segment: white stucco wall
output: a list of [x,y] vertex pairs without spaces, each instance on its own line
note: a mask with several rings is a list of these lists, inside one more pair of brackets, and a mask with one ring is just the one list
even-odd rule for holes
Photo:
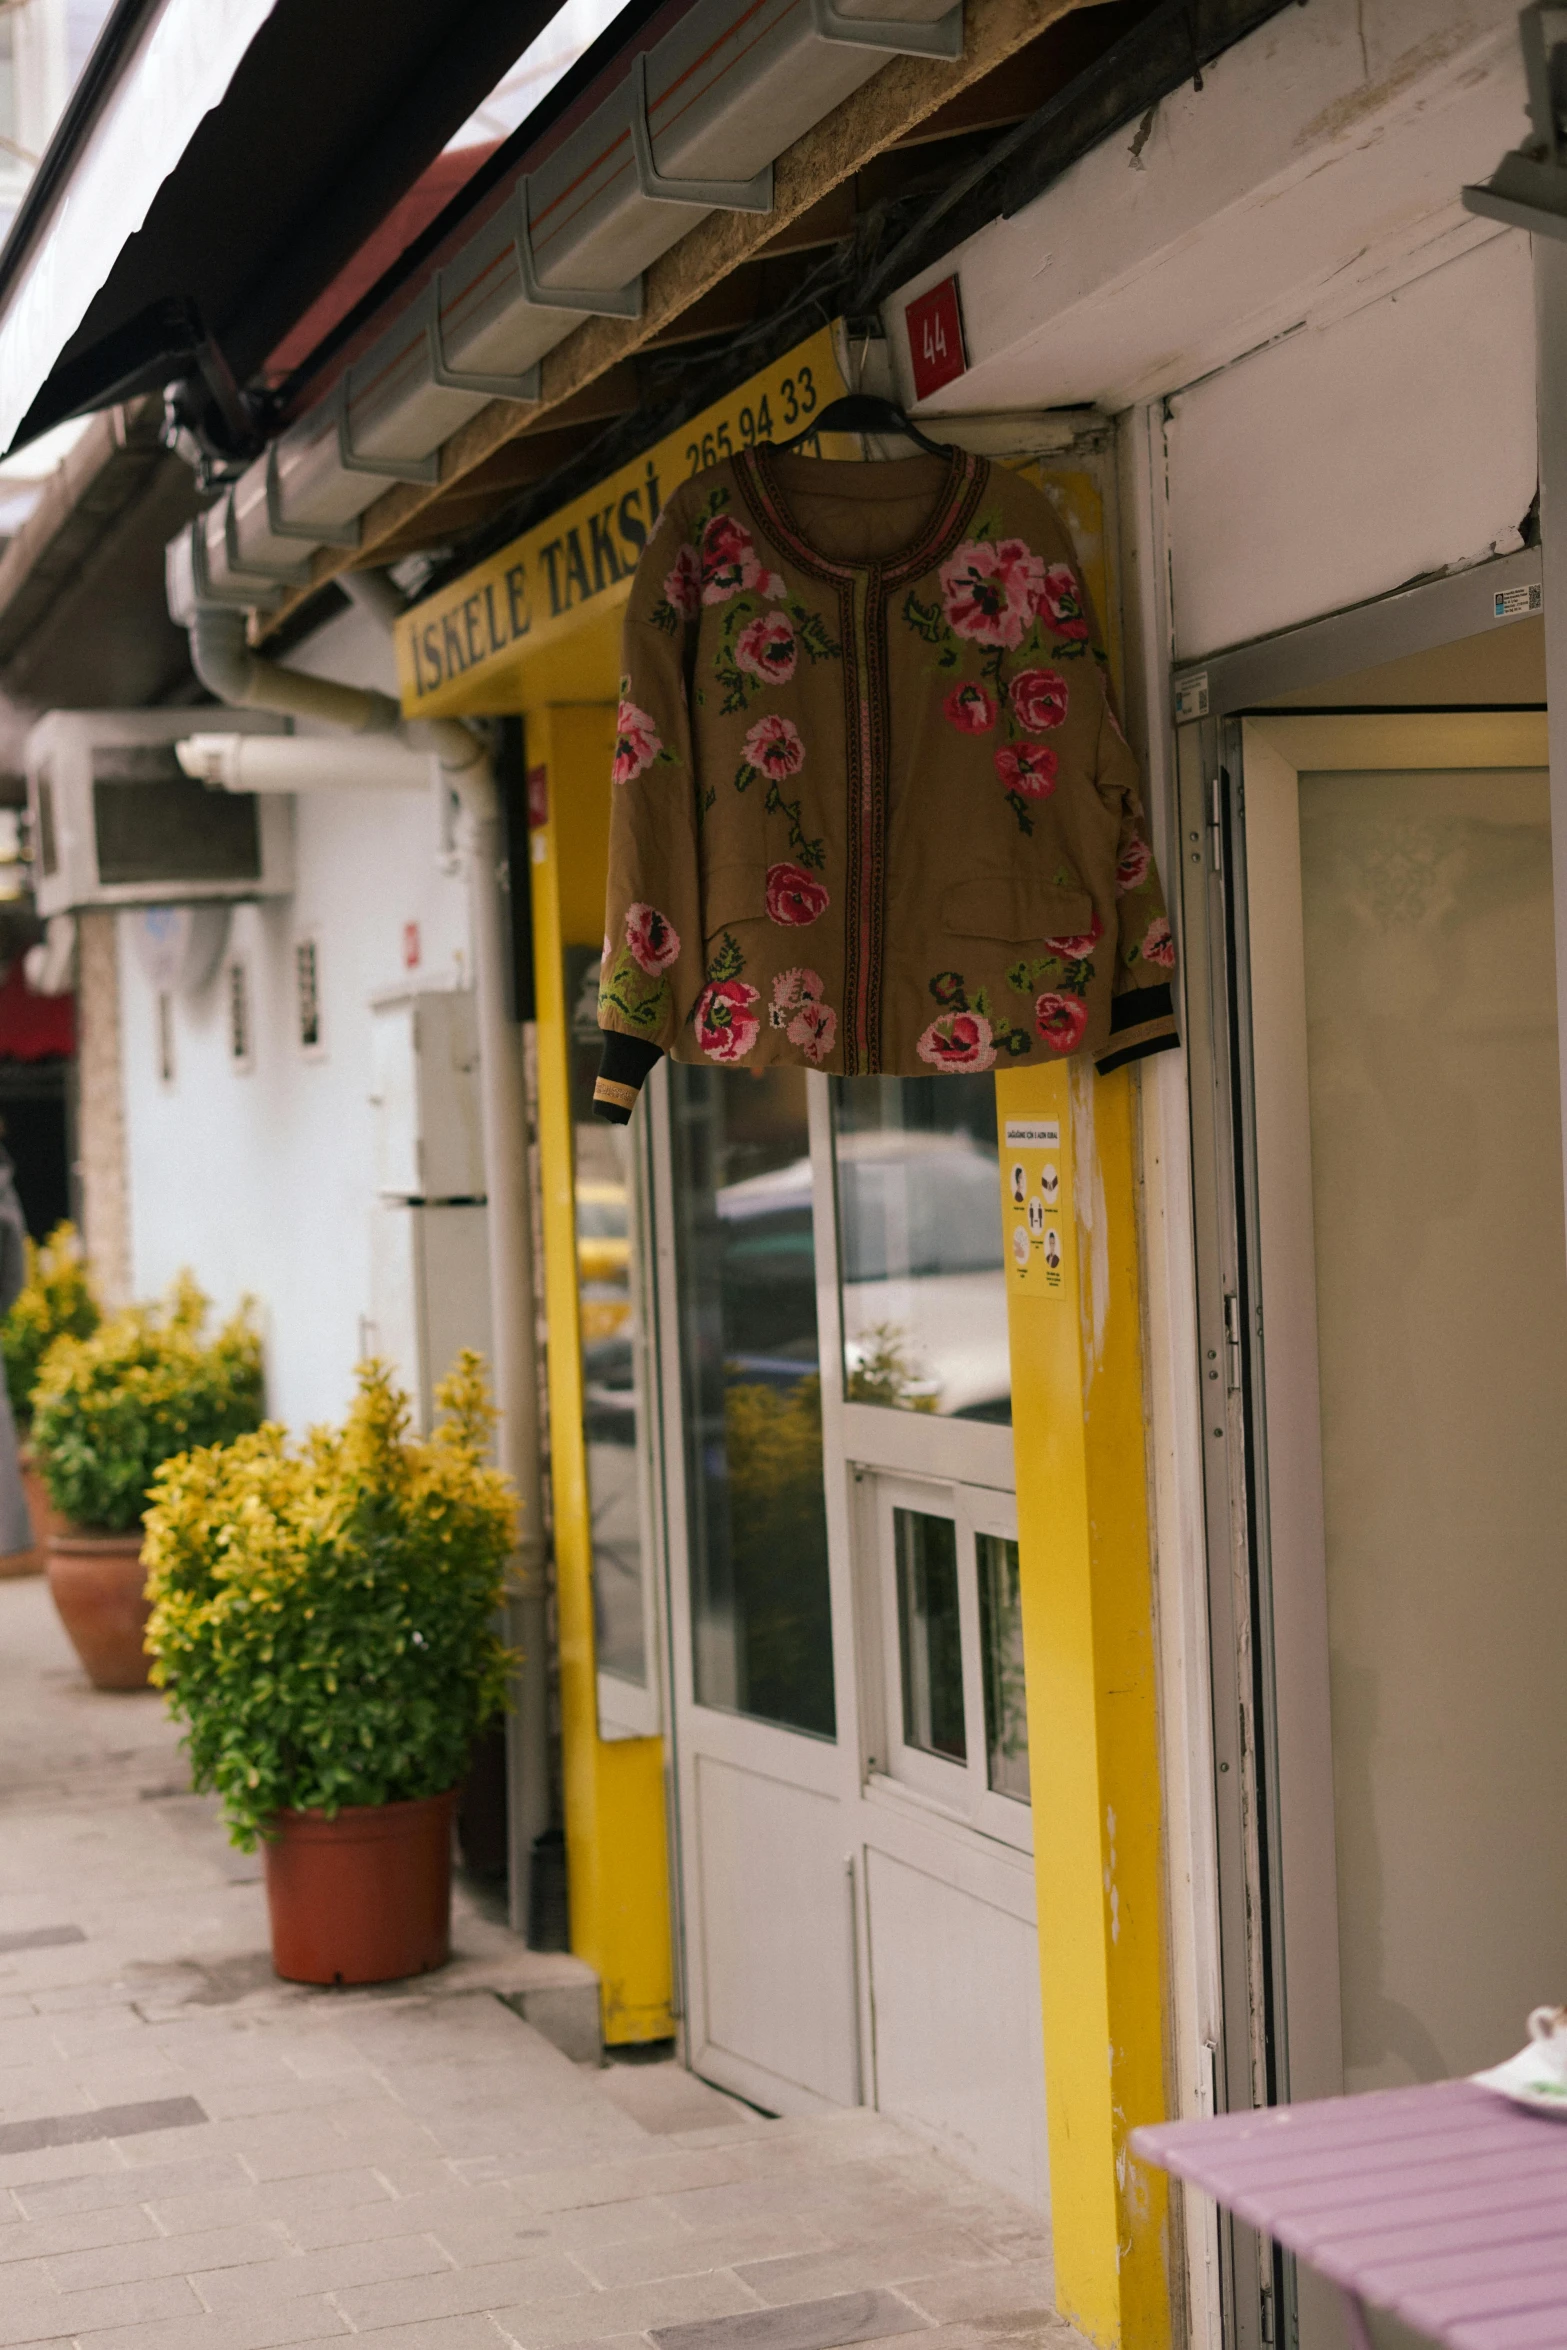
[[[440,869],[440,818],[434,795],[345,793],[302,796],[296,801],[296,887],[293,898],[234,909],[226,957],[250,965],[254,1061],[244,1073],[231,1065],[222,972],[199,996],[175,1000],[175,1081],[160,1080],[156,998],[122,919],[120,956],[133,1284],[138,1296],[159,1290],[186,1265],[224,1310],[252,1293],[266,1337],[269,1411],[294,1426],[342,1412],[370,1307],[371,1118],[369,997],[404,982],[404,925],[418,923],[422,956],[416,978],[433,985],[470,975],[465,883]],[[299,668],[396,690],[387,644],[356,611],[337,618],[289,658]],[[317,940],[324,1035],[319,1053],[306,1056],[296,1042],[294,944],[307,935]],[[197,723],[211,730],[221,719],[204,712]]]

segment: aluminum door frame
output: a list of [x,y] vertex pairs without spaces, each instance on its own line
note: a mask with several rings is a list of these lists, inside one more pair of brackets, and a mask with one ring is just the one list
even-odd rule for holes
[[[1191,1138],[1212,1709],[1222,2012],[1213,2097],[1219,2111],[1284,2100],[1292,2094],[1290,1977],[1284,1925],[1289,1824],[1280,1794],[1285,1781],[1301,1784],[1312,1768],[1308,1754],[1288,1751],[1301,1729],[1280,1716],[1269,1504],[1250,936],[1245,847],[1244,718],[1288,711],[1290,695],[1540,613],[1541,552],[1528,548],[1173,671],[1173,699],[1180,922]],[[1219,2231],[1225,2340],[1235,2350],[1298,2342],[1299,2314],[1294,2269],[1247,2230],[1227,2223]],[[1321,2012],[1297,2024],[1297,2093],[1322,2094]],[[1329,716],[1321,706],[1302,705],[1300,715]]]

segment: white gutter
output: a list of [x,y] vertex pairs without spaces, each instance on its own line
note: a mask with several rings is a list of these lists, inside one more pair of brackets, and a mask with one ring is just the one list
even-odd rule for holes
[[[508,942],[501,901],[503,841],[492,762],[482,738],[458,720],[406,723],[391,696],[304,675],[263,659],[248,648],[244,615],[233,608],[199,606],[173,615],[189,629],[193,667],[202,683],[230,705],[285,711],[381,738],[373,742],[330,743],[296,736],[265,738],[279,757],[246,774],[242,789],[317,789],[366,784],[373,762],[393,789],[429,777],[432,756],[461,801],[460,843],[467,872],[479,1047],[498,1464],[513,1479],[520,1505],[520,1541],[508,1565],[510,1637],[523,1654],[515,1709],[508,1721],[511,1924],[525,1929],[531,1844],[549,1824],[544,1546],[527,1125],[520,1034],[507,1016],[505,971]],[[216,738],[221,748],[197,751],[211,736],[195,736],[179,750],[186,772],[239,773],[255,738]],[[374,574],[357,574],[344,582],[360,604],[386,628],[401,606],[392,589]]]

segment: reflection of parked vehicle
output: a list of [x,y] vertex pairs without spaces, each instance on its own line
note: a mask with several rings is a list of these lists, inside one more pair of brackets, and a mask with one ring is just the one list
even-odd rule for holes
[[[846,1367],[850,1377],[892,1348],[901,1359],[900,1401],[957,1416],[1005,1420],[1009,1415],[1010,1380],[997,1160],[965,1132],[873,1130],[839,1135],[837,1149]],[[787,1303],[814,1294],[810,1162],[802,1160],[730,1186],[716,1196],[725,1247],[725,1286],[746,1298],[734,1318],[757,1353],[735,1364],[751,1377],[798,1377],[798,1357],[808,1349],[814,1367],[814,1336],[789,1344]]]
[[623,1183],[591,1179],[578,1182],[575,1197],[581,1327],[585,1347],[612,1339],[629,1327],[631,1316],[629,1297],[630,1254],[628,1193]]

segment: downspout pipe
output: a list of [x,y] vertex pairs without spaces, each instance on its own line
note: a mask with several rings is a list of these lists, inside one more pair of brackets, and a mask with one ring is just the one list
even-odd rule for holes
[[[192,664],[199,681],[226,705],[282,712],[340,727],[358,735],[395,735],[409,747],[434,756],[461,804],[460,840],[468,886],[479,1048],[498,1463],[514,1482],[520,1505],[520,1539],[508,1567],[509,1638],[522,1653],[514,1711],[507,1722],[511,1924],[525,1932],[532,1841],[549,1826],[545,1564],[528,1138],[520,1033],[507,1015],[507,933],[502,904],[504,845],[493,764],[483,738],[459,720],[408,723],[392,696],[307,675],[259,657],[248,644],[245,614],[236,608],[196,604],[187,617]],[[344,583],[364,610],[389,631],[400,605],[389,583],[372,574],[349,575]]]

